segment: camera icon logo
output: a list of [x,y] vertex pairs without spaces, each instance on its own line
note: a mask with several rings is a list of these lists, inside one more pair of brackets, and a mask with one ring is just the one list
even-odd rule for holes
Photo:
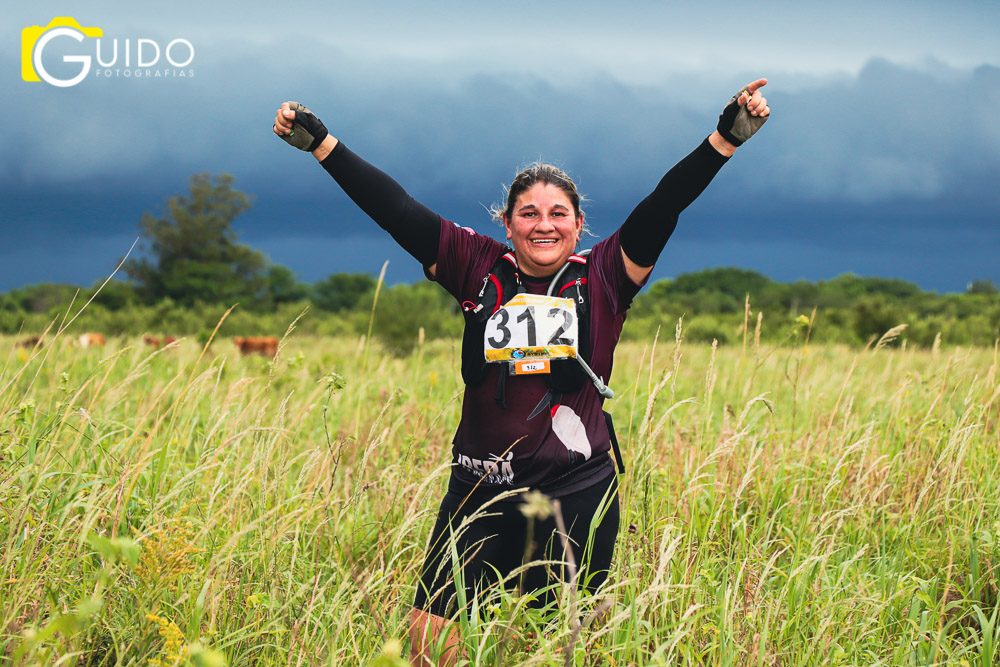
[[23,28],[21,50],[22,80],[29,82],[45,82],[58,87],[69,87],[75,85],[88,75],[91,65],[91,57],[87,55],[63,55],[63,61],[81,63],[82,67],[78,74],[68,79],[56,78],[46,71],[42,62],[42,53],[46,45],[55,37],[69,37],[80,43],[86,37],[98,38],[103,36],[102,28],[95,27],[84,27],[72,17],[55,17],[49,24],[43,27],[35,25]]

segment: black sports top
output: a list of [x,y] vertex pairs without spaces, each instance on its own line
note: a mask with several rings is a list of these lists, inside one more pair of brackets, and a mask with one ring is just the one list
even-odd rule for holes
[[[603,401],[591,385],[562,397],[562,402],[530,420],[526,419],[548,390],[542,377],[518,375],[507,382],[507,405],[499,407],[494,399],[500,365],[491,364],[490,374],[481,385],[466,388],[462,418],[454,439],[451,489],[466,493],[476,486],[480,493],[494,494],[506,489],[530,486],[556,497],[594,484],[614,473],[607,427],[601,411]],[[679,214],[701,193],[728,158],[721,155],[706,140],[663,176],[656,188],[633,211],[615,234],[596,245],[589,259],[588,287],[591,341],[591,368],[606,381],[610,380],[614,352],[629,305],[640,288],[628,278],[619,247],[638,265],[652,267],[676,226]],[[471,298],[495,261],[507,250],[503,244],[447,221],[412,198],[398,183],[339,143],[321,164],[355,202],[426,268],[437,264],[435,279],[460,302]],[[549,280],[523,276],[528,292],[543,294]]]

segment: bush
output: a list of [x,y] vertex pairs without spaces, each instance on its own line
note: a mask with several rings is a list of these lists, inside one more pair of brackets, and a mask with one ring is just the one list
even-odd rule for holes
[[737,333],[733,326],[720,318],[709,315],[696,315],[686,322],[683,328],[683,336],[686,341],[700,343],[711,343],[716,339],[720,345],[733,343]]
[[425,338],[440,338],[450,336],[461,338],[464,325],[457,303],[437,285],[429,282],[423,282],[412,285],[399,285],[383,291],[377,305],[373,332],[389,350],[396,354],[403,355],[409,354],[418,342],[420,329],[424,328]]

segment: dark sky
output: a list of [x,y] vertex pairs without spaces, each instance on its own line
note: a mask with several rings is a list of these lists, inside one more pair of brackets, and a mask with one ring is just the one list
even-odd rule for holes
[[[161,213],[166,197],[183,192],[193,172],[230,173],[256,203],[234,223],[242,239],[311,282],[338,271],[377,272],[388,258],[390,283],[420,279],[420,269],[351,204],[310,156],[292,149],[269,133],[275,108],[286,98],[303,101],[351,148],[392,175],[418,199],[448,218],[487,232],[491,227],[487,210],[520,166],[540,158],[566,168],[589,199],[585,210],[597,236],[608,236],[665,171],[711,132],[720,109],[742,84],[764,75],[774,116],[687,211],[654,273],[654,279],[717,266],[751,267],[781,281],[829,279],[842,273],[903,278],[935,291],[961,291],[973,278],[1000,281],[1000,125],[996,121],[1000,100],[1000,1],[947,3],[893,1],[873,7],[859,1],[812,7],[778,1],[759,2],[750,18],[737,2],[702,3],[696,8],[649,1],[612,6],[594,2],[509,3],[483,8],[470,3],[327,3],[323,9],[278,10],[276,3],[174,3],[156,9],[109,2],[21,4],[4,12],[8,39],[0,41],[7,130],[0,134],[0,290],[41,282],[93,283],[107,276],[134,242],[142,212]],[[56,16],[71,16],[84,28],[101,28],[102,38],[56,35],[36,53],[49,80],[71,80],[84,67],[65,56],[111,57],[115,39],[121,54],[109,68],[93,62],[81,82],[67,87],[21,79],[22,28],[47,25]],[[173,67],[162,52],[177,38],[172,53],[176,63],[195,51],[187,67]],[[138,68],[137,49],[150,61],[155,47],[162,51],[155,65]],[[127,41],[132,67],[122,64]]]

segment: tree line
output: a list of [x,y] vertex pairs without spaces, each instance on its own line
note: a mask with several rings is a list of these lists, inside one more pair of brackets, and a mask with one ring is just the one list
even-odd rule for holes
[[659,322],[670,322],[684,316],[686,338],[709,342],[714,339],[723,344],[741,342],[744,336],[753,336],[760,316],[762,336],[768,340],[800,339],[807,336],[812,341],[865,346],[900,324],[907,326],[897,341],[929,347],[939,344],[992,346],[1000,335],[1000,294],[990,279],[970,282],[965,293],[939,294],[922,290],[915,284],[898,279],[868,278],[846,273],[828,281],[783,283],[772,280],[757,272],[733,268],[719,268],[679,276],[675,279],[656,282],[637,298],[630,315],[630,325],[648,333]]
[[[232,221],[251,207],[250,197],[234,188],[232,176],[192,175],[188,192],[169,198],[162,215],[144,214],[139,222],[141,241],[139,256],[123,262],[124,279],[107,282],[79,318],[80,327],[104,331],[112,336],[153,332],[207,337],[229,305],[240,304],[223,325],[222,334],[279,334],[308,307],[311,313],[296,324],[301,332],[335,335],[361,335],[371,329],[391,348],[405,353],[423,338],[460,337],[463,324],[458,306],[443,290],[427,282],[381,289],[374,320],[371,315],[378,281],[370,274],[337,273],[312,284],[299,281],[290,268],[271,262],[263,253],[239,242]],[[720,267],[650,284],[634,301],[624,337],[646,339],[665,327],[668,336],[681,319],[686,340],[732,344],[757,335],[766,341],[805,340],[865,345],[897,325],[908,325],[898,340],[929,347],[936,344],[993,345],[1000,335],[1000,292],[990,279],[972,281],[964,294],[935,294],[903,280],[842,275],[830,281],[780,283],[752,270]],[[101,284],[87,288],[49,283],[14,289],[0,296],[0,334],[39,333],[51,322],[90,300]]]

